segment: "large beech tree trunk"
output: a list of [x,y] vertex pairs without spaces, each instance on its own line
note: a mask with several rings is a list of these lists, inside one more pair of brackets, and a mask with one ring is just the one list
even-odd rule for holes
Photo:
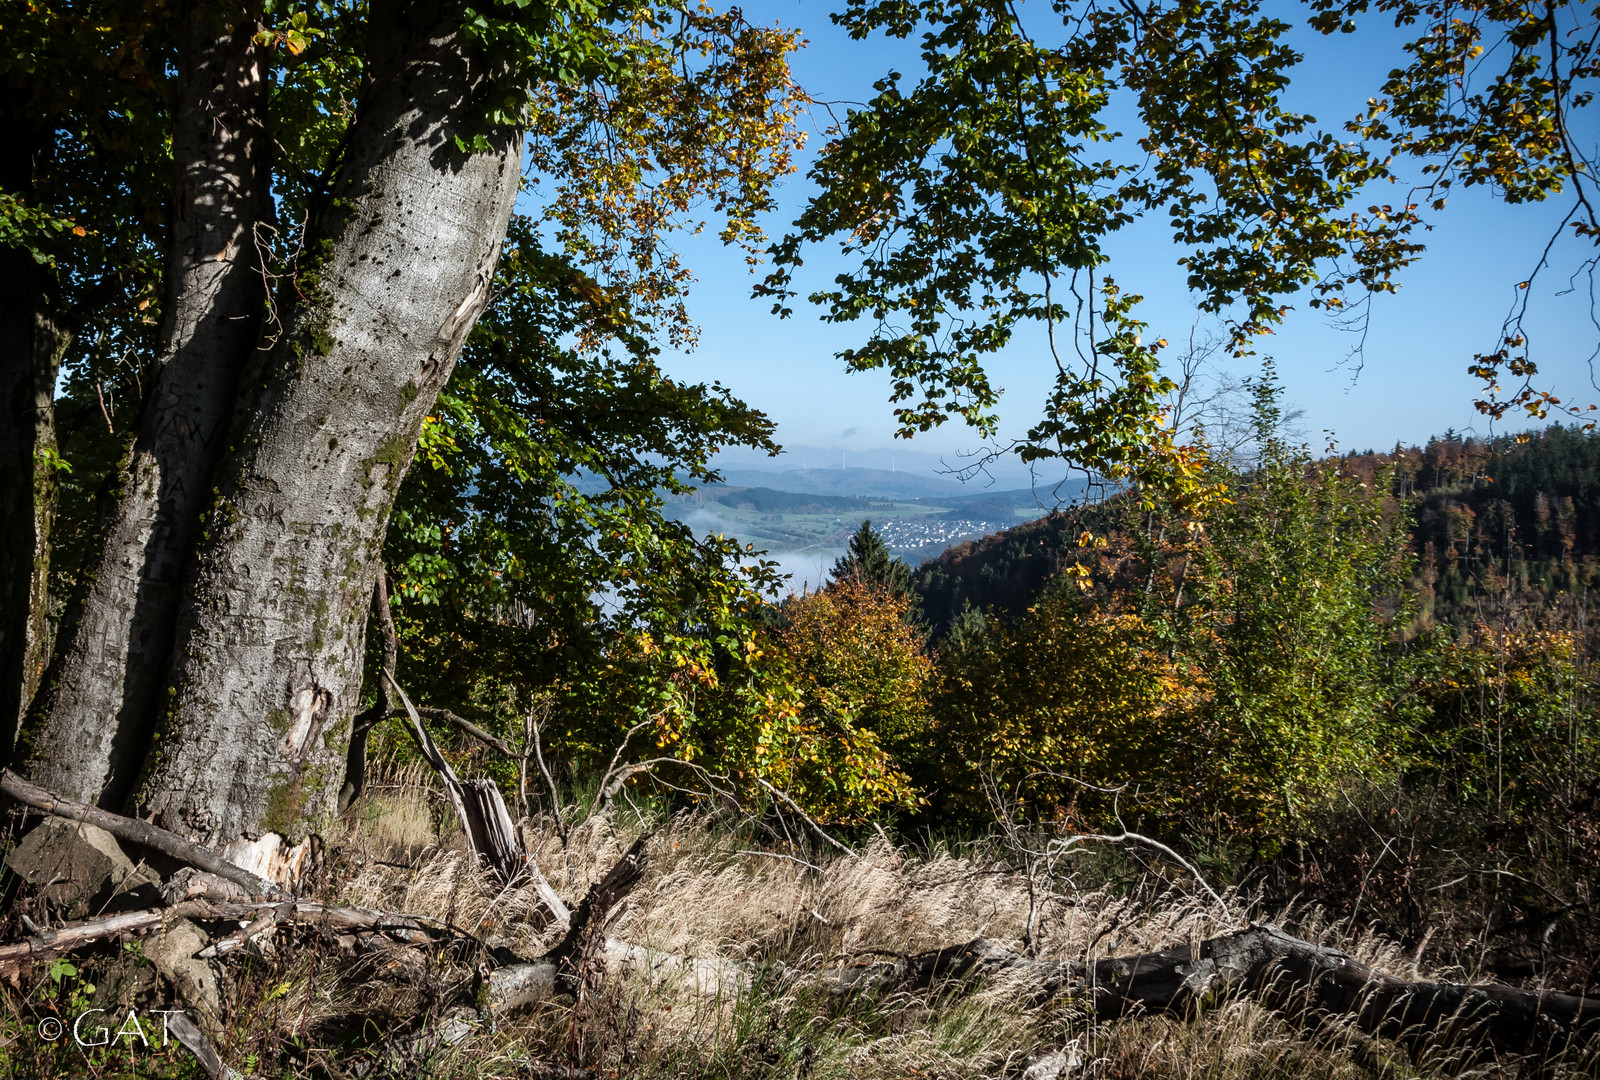
[[167,672],[182,578],[212,471],[233,409],[240,364],[254,349],[266,297],[253,229],[268,210],[265,50],[252,39],[260,28],[258,5],[249,2],[185,8],[179,59],[179,88],[174,110],[174,206],[156,379],[142,413],[138,435],[120,476],[121,495],[102,527],[101,552],[88,592],[73,619],[29,727],[30,759],[25,769],[36,782],[73,800],[120,809],[139,774]]
[[394,494],[411,460],[420,428],[484,304],[520,178],[520,132],[496,132],[489,152],[462,154],[455,143],[484,85],[486,66],[455,35],[464,15],[457,3],[389,1],[371,9],[363,96],[326,204],[311,224],[294,295],[301,296],[273,347],[247,370],[227,452],[190,572],[173,652],[170,698],[138,798],[140,809],[180,832],[220,845],[244,832],[271,830],[295,837],[313,829],[333,807],[342,775],[345,738],[361,685],[366,614]]

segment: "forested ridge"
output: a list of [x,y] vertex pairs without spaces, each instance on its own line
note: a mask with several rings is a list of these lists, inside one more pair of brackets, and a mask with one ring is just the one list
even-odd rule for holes
[[[1446,433],[1419,447],[1339,455],[1340,466],[1371,482],[1381,477],[1409,523],[1406,548],[1414,558],[1413,581],[1419,629],[1437,622],[1464,628],[1481,617],[1481,604],[1511,595],[1534,606],[1595,590],[1600,583],[1600,444],[1594,433],[1557,424],[1528,436],[1473,437]],[[1111,517],[1105,506],[1061,510],[983,539],[957,545],[918,568],[914,579],[921,609],[937,636],[944,635],[963,606],[1019,614],[1052,576],[1078,556],[1077,538]]]

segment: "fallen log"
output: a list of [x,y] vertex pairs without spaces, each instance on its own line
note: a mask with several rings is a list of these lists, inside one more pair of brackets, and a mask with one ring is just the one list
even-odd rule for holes
[[186,901],[167,907],[116,914],[37,931],[22,941],[0,945],[0,963],[13,962],[26,958],[52,956],[82,948],[109,937],[146,934],[185,917],[205,921],[250,921],[241,933],[218,942],[205,951],[208,958],[237,948],[252,936],[274,925],[293,923],[323,927],[332,931],[379,931],[406,943],[461,935],[444,924],[433,925],[427,916],[375,911],[358,907],[297,901],[212,902],[204,899]]
[[490,1015],[498,1016],[532,1005],[555,996],[559,991],[558,966],[554,961],[537,960],[528,962],[513,963],[498,967],[489,973],[487,984],[487,1005]]
[[[645,978],[653,984],[668,983],[680,985],[702,996],[730,995],[749,989],[755,972],[751,965],[715,958],[703,959],[662,952],[610,937],[604,939],[601,951],[608,966]],[[490,1013],[499,1016],[572,991],[571,981],[555,960],[545,958],[527,962],[515,962],[494,969],[487,980]]]
[[645,873],[645,849],[651,834],[646,833],[637,838],[604,876],[592,885],[570,918],[568,928],[563,938],[544,958],[554,961],[572,960],[580,952],[587,938],[595,940],[603,933],[604,925]]
[[1202,942],[1150,953],[1095,961],[1035,960],[985,939],[905,957],[895,961],[838,970],[823,977],[834,993],[879,993],[892,989],[925,989],[940,981],[1003,974],[1022,979],[1035,999],[1082,997],[1099,1017],[1110,1018],[1141,1011],[1188,1012],[1222,996],[1242,992],[1275,1009],[1311,1008],[1348,1017],[1359,1030],[1415,1047],[1428,1043],[1466,1047],[1480,1044],[1501,1052],[1541,1053],[1600,1033],[1600,999],[1487,984],[1411,981],[1374,970],[1338,950],[1295,938],[1270,925],[1256,925]]
[[[819,985],[840,996],[922,990],[971,978],[1006,976],[1032,1001],[1078,998],[1100,1019],[1150,1012],[1191,1013],[1223,998],[1242,994],[1283,1013],[1344,1017],[1356,1030],[1416,1049],[1426,1045],[1543,1055],[1600,1034],[1600,999],[1490,985],[1411,981],[1371,969],[1338,950],[1293,937],[1272,926],[1259,924],[1192,945],[1095,961],[1033,959],[986,938],[873,964],[828,970],[780,968],[773,973],[781,985]],[[607,914],[638,878],[641,852],[636,844],[575,912],[575,933],[546,955],[530,962],[500,950],[487,974],[483,1012],[495,1017],[574,990],[579,933],[604,960],[654,978],[686,979],[698,994],[737,993],[749,988],[756,971],[749,965],[681,957],[602,936]],[[410,944],[452,935],[450,928],[430,925],[427,917],[308,902],[211,902],[197,899],[162,909],[121,914],[37,932],[24,941],[0,947],[0,963],[58,954],[116,935],[150,933],[181,918],[249,922],[244,929],[203,951],[206,956],[222,956],[269,927],[294,922],[338,932],[378,933]]]
[[159,928],[168,922],[200,913],[210,906],[202,902],[188,902],[168,908],[130,912],[67,924],[57,928],[39,930],[22,941],[0,946],[0,963],[14,962],[31,957],[55,955],[83,947],[108,937],[124,934],[142,934]]
[[562,993],[576,994],[585,973],[579,969],[588,966],[588,977],[596,977],[613,956],[612,942],[604,937],[604,928],[645,872],[645,850],[651,834],[641,835],[601,879],[593,884],[572,914],[564,938],[543,956],[529,962],[505,955],[502,964],[488,975],[487,1014],[500,1015]]
[[94,825],[121,839],[167,855],[176,860],[237,884],[255,896],[278,896],[283,892],[279,887],[233,864],[212,851],[153,824],[61,798],[5,769],[0,771],[0,791],[23,804],[48,814]]

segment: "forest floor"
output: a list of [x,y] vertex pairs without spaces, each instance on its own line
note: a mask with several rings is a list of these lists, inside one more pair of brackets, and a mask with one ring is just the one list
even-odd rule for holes
[[[771,972],[861,965],[980,938],[1023,949],[1032,910],[1031,951],[1041,957],[1098,958],[1150,952],[1268,921],[1404,979],[1473,977],[1458,967],[1431,967],[1425,953],[1353,927],[1339,912],[1221,887],[1220,901],[1171,861],[1108,849],[1030,879],[1016,846],[995,838],[909,850],[879,837],[849,853],[760,843],[731,822],[699,815],[651,821],[644,877],[602,928],[606,943],[573,994],[549,998],[529,1009],[482,1021],[484,953],[540,957],[562,937],[533,887],[498,888],[473,865],[461,835],[437,829],[448,813],[421,775],[407,772],[375,781],[307,886],[318,899],[445,920],[481,951],[405,946],[364,952],[330,930],[279,927],[215,964],[218,1048],[232,1075],[247,1078],[509,1077],[946,1078],[990,1077],[1197,1080],[1600,1074],[1597,1047],[1570,1046],[1538,1065],[1473,1056],[1441,1044],[1406,1051],[1331,1017],[1265,1008],[1241,997],[1210,1000],[1186,1014],[1097,1019],[1070,997],[1034,1002],[1008,978],[954,980],[923,990],[857,996],[771,977]],[[164,1037],[159,1014],[172,1000],[141,942],[129,941],[84,955],[9,969],[0,985],[0,1077],[204,1077],[184,1048]],[[560,837],[551,819],[533,819],[524,835],[557,892],[574,900],[611,867],[641,831],[640,822],[590,821]]]

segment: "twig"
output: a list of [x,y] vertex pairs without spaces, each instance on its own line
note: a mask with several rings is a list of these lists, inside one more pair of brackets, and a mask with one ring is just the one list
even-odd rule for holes
[[1219,894],[1209,885],[1196,867],[1181,855],[1166,845],[1140,834],[1125,831],[1119,835],[1099,834],[1080,834],[1059,841],[1062,853],[1083,842],[1095,841],[1119,844],[1130,842],[1141,843],[1163,853],[1187,870],[1226,915],[1230,909]]
[[[463,717],[446,708],[427,706],[416,706],[416,711],[422,716],[447,722],[487,746],[508,757],[515,758],[517,755],[505,741],[490,733]],[[402,708],[390,708],[384,718],[406,718],[409,714]]]
[[628,729],[614,754],[602,779],[601,784],[590,807],[588,817],[594,817],[602,805],[602,799],[608,789],[608,785],[617,769],[617,764],[634,734],[655,722],[655,717],[640,722]]
[[814,820],[802,810],[792,798],[763,779],[757,777],[757,782],[764,788],[783,802],[796,814],[809,825],[814,832],[834,848],[854,858],[856,852],[831,836]]
[[111,416],[107,408],[102,383],[97,379],[96,388],[99,402],[99,406],[108,428],[108,433],[114,434],[115,431]]
[[[648,772],[660,764],[681,763],[681,759],[669,756],[649,759],[631,764],[607,776],[596,796],[596,804],[600,813],[609,817],[616,797],[628,780],[641,773]],[[594,816],[596,811],[592,806],[590,817]]]
[[565,848],[568,834],[558,788],[542,753],[542,721],[533,723],[531,711],[529,725],[532,735],[532,742],[536,760],[550,792],[551,798],[551,813],[555,819],[558,836]]
[[823,868],[812,863],[794,856],[782,853],[753,850],[740,850],[735,853],[742,855],[764,857],[792,862],[819,873],[823,873]]
[[[560,923],[570,924],[572,914],[529,855],[522,852],[508,821],[495,821],[492,826],[486,812],[491,807],[497,811],[496,818],[507,817],[497,791],[491,784],[489,790],[476,793],[470,810],[464,787],[427,732],[415,707],[392,675],[385,674],[408,716],[415,736],[424,756],[440,776],[450,802],[467,834],[469,844],[475,852],[487,855],[508,880],[515,871],[503,863],[512,856],[528,874],[540,896]],[[511,850],[507,852],[497,850],[508,844]],[[490,835],[492,828],[500,842]]]
[[281,905],[265,910],[247,926],[237,933],[214,942],[195,954],[203,960],[223,955],[242,947],[252,938],[274,927],[287,918],[292,912],[292,905]]

